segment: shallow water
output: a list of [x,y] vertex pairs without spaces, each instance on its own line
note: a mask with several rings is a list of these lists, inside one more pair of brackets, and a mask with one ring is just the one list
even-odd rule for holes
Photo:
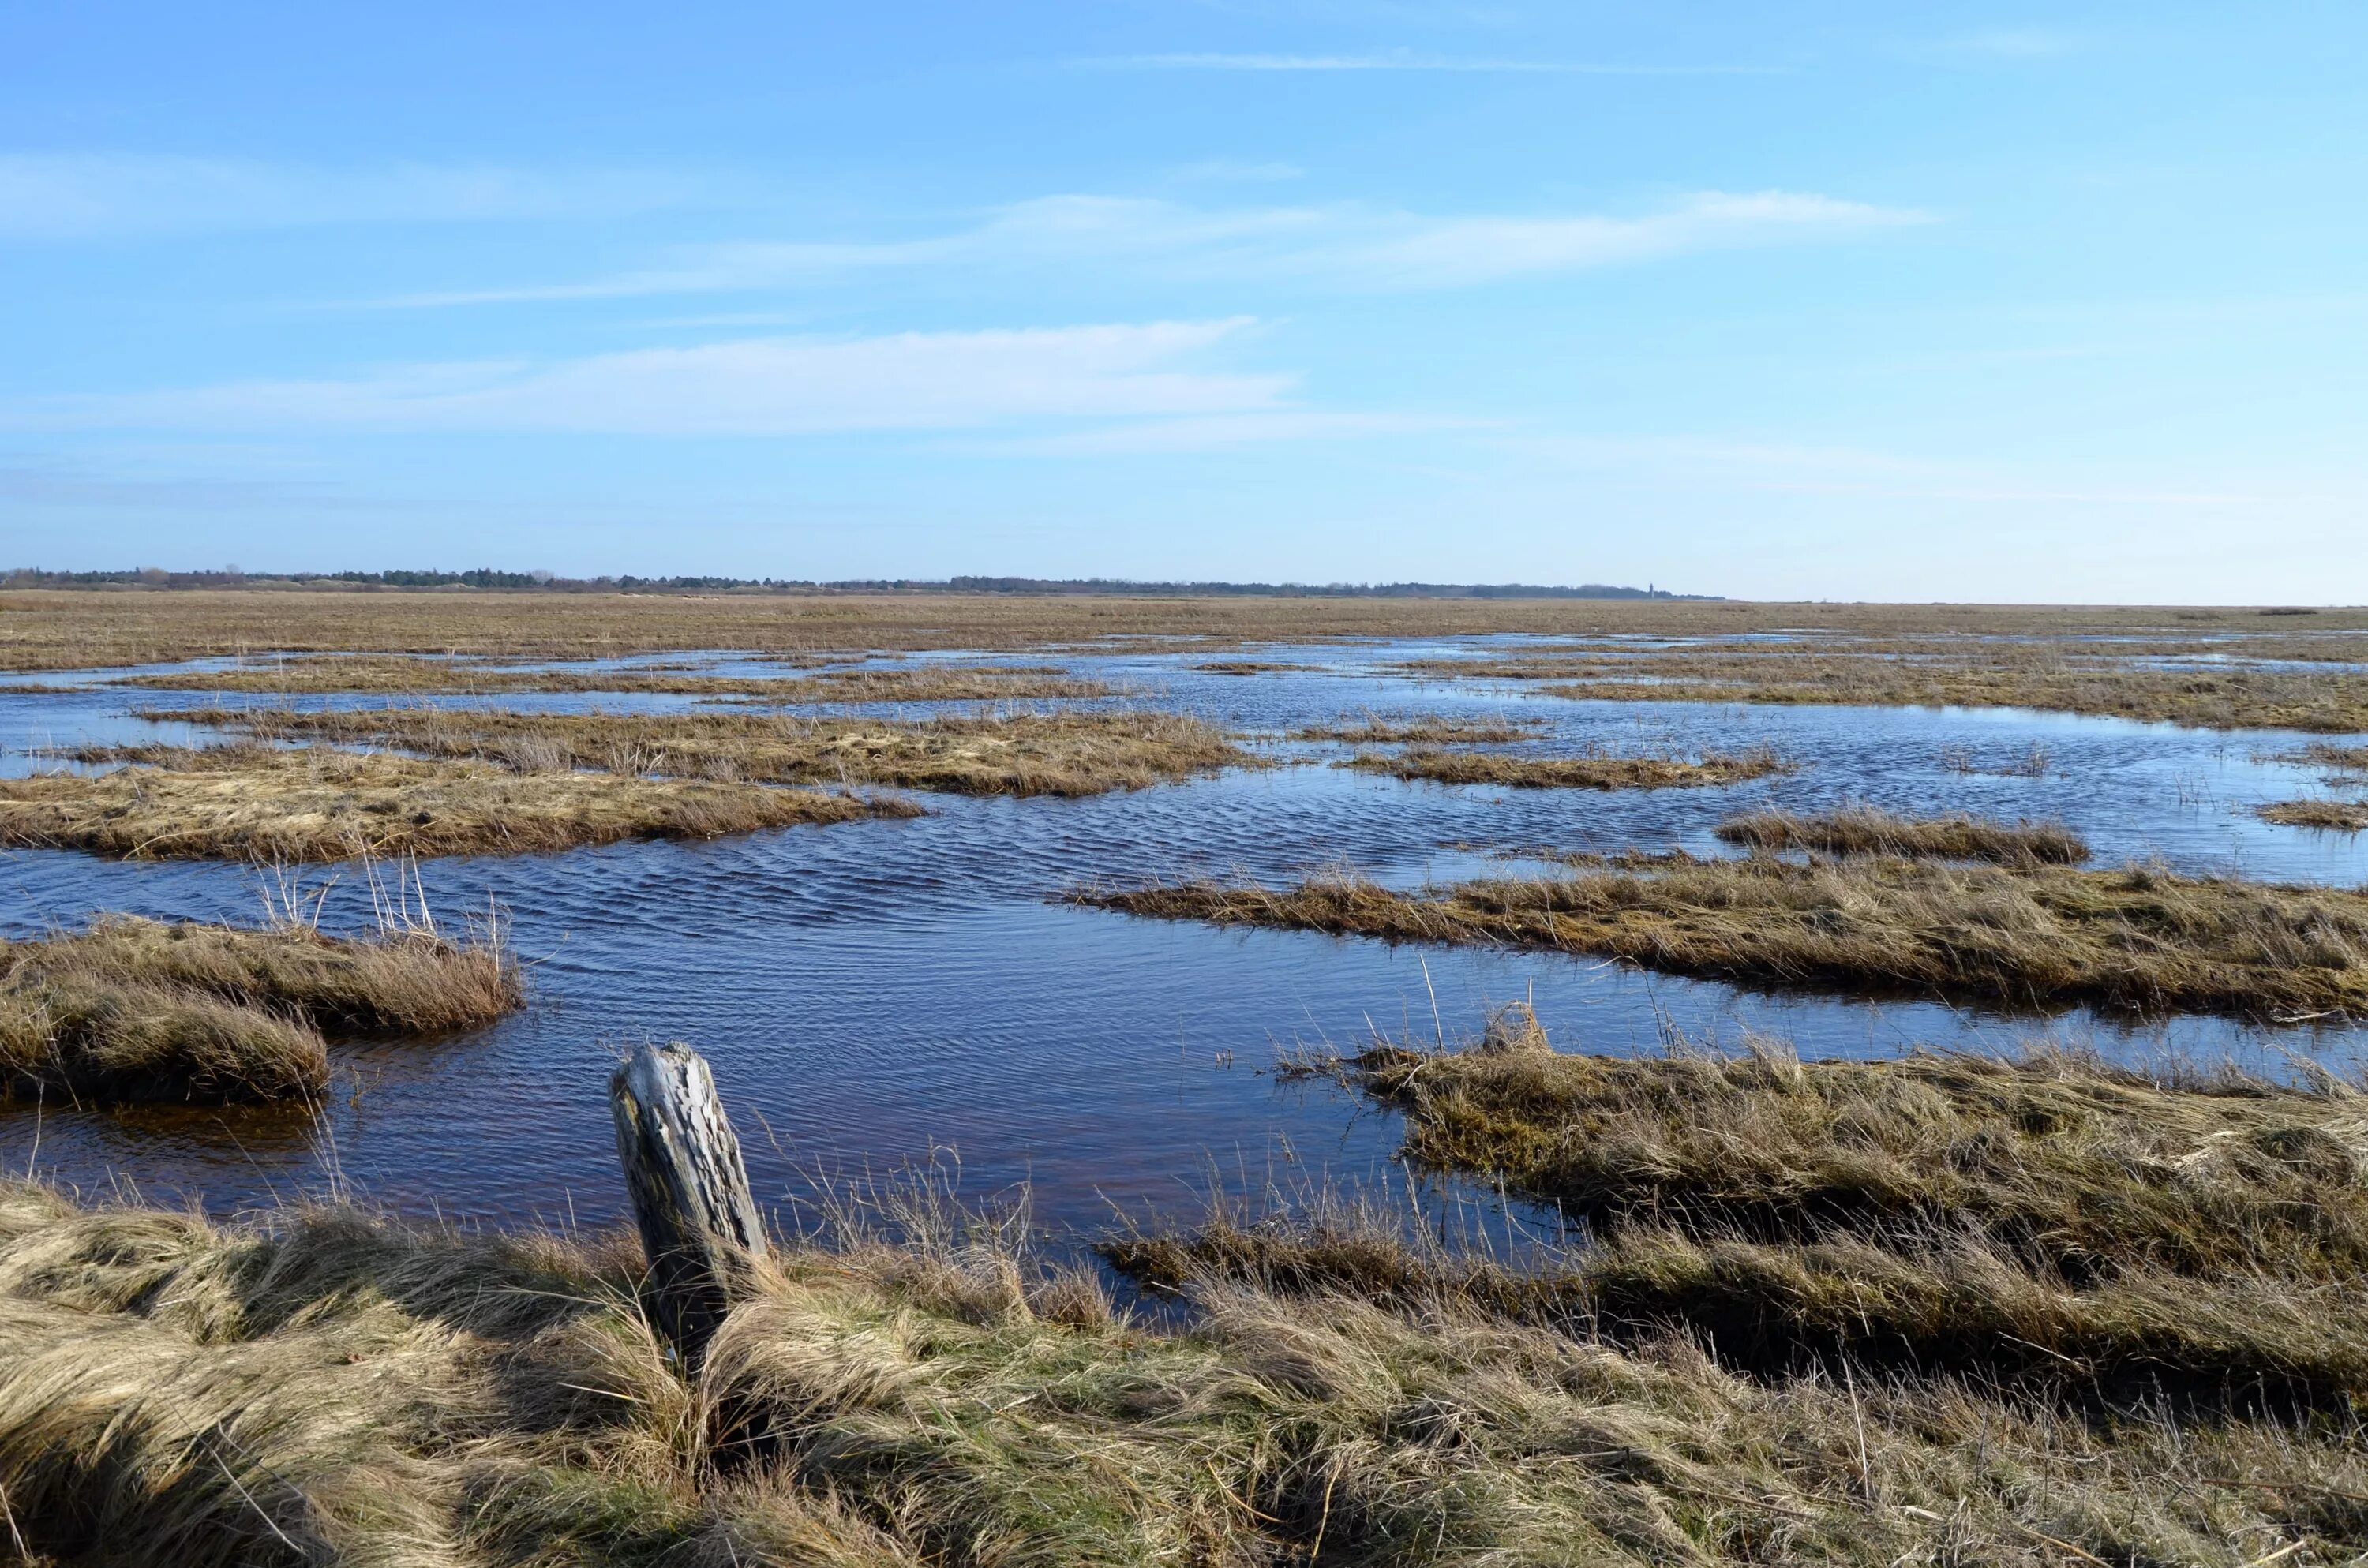
[[[932,1160],[977,1198],[1026,1181],[1041,1223],[1088,1232],[1150,1203],[1190,1213],[1209,1190],[1382,1179],[1398,1139],[1395,1120],[1332,1085],[1278,1082],[1277,1047],[1474,1028],[1487,1005],[1528,997],[1565,1049],[1649,1050],[1667,1028],[1731,1039],[1747,1028],[1790,1038],[1805,1055],[1886,1054],[1914,1044],[2005,1046],[2044,1033],[2135,1059],[2169,1051],[2277,1065],[2294,1051],[2349,1064],[2368,1046],[2368,1029],[2273,1030],[2205,1017],[2147,1022],[1989,1016],[1928,1003],[1767,995],[1558,956],[1387,947],[1363,940],[1142,921],[1051,902],[1076,882],[1240,872],[1269,879],[1343,863],[1402,886],[1466,875],[1524,846],[1720,849],[1710,829],[1738,808],[1866,801],[1904,812],[2060,817],[2089,838],[2102,864],[2157,857],[2176,869],[2356,886],[2368,877],[2368,840],[2260,824],[2251,805],[2316,792],[2319,773],[2276,758],[2319,736],[2204,731],[2021,711],[1574,702],[1531,696],[1518,683],[1414,683],[1383,673],[1407,659],[1514,651],[1522,639],[1254,650],[1232,656],[1322,667],[1243,677],[1195,671],[1207,656],[1002,656],[990,663],[1059,664],[1235,727],[1269,733],[1375,710],[1547,719],[1531,750],[1776,747],[1802,770],[1734,789],[1606,793],[1409,784],[1326,767],[1348,748],[1274,744],[1275,767],[1087,801],[924,798],[933,814],[696,843],[631,843],[551,856],[429,861],[424,886],[448,922],[498,903],[509,939],[534,966],[529,1011],[467,1038],[339,1050],[339,1087],[317,1120],[259,1110],[0,1108],[0,1163],[87,1187],[129,1180],[152,1199],[190,1192],[222,1209],[319,1190],[334,1173],[373,1199],[408,1210],[499,1219],[614,1219],[620,1204],[603,1081],[619,1050],[643,1038],[689,1040],[707,1053],[741,1126],[760,1197],[783,1199],[817,1168],[847,1173]],[[66,852],[0,852],[0,930],[23,937],[110,908],[169,917],[250,919],[259,912],[254,875],[219,863],[112,863]],[[101,685],[96,673],[0,687],[0,767],[23,772],[38,747],[100,740],[204,738],[210,732],[128,715],[210,699]],[[315,869],[330,926],[365,925],[370,901],[356,873]],[[696,704],[671,697],[501,696],[499,705],[672,709]],[[1958,770],[2010,766],[2040,744],[2051,766],[2037,778]],[[779,666],[718,659],[717,669],[780,675]]]

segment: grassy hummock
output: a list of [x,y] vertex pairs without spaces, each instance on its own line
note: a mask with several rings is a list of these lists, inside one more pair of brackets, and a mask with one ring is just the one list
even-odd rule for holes
[[0,779],[0,846],[72,848],[124,858],[209,858],[275,861],[320,861],[352,858],[529,853],[640,837],[710,837],[776,827],[919,813],[908,801],[705,778],[661,778],[575,771],[561,757],[549,767],[509,768],[472,760],[240,744],[198,748],[158,746],[84,749],[76,760],[125,763],[114,771]]
[[2325,799],[2310,799],[2266,804],[2257,808],[2255,815],[2271,824],[2348,833],[2368,830],[2368,801],[2347,801]]
[[1962,813],[1940,818],[1908,818],[1861,804],[1817,815],[1802,815],[1776,809],[1730,818],[1715,830],[1721,839],[1754,849],[1797,849],[1836,854],[1987,861],[2003,864],[2076,864],[2090,858],[2088,845],[2060,823],[2021,823],[2009,824]]
[[1204,882],[1072,892],[1073,901],[1130,914],[1419,941],[1552,950],[1618,957],[1653,970],[1775,987],[1812,987],[1863,994],[1920,994],[2009,1006],[2096,1005],[2147,1011],[2220,1011],[2287,1019],[2368,1012],[2368,893],[2177,875],[2140,866],[2105,872],[2044,865],[1948,865],[1883,857],[1803,864],[1767,855],[1709,860],[1677,853],[1579,858],[1569,875],[1480,881],[1408,894],[1340,873],[1279,889]]
[[524,991],[517,965],[496,945],[450,942],[417,930],[358,940],[330,937],[301,924],[249,928],[114,915],[78,932],[0,945],[0,1083],[12,1092],[98,1100],[268,1100],[316,1095],[328,1081],[324,1037],[377,1034],[427,1035],[482,1026],[520,1006]]
[[1401,778],[1447,784],[1482,784],[1518,788],[1649,789],[1731,785],[1793,770],[1790,766],[1763,747],[1737,754],[1705,753],[1698,761],[1670,756],[1593,755],[1575,757],[1536,757],[1444,749],[1418,744],[1398,754],[1360,754],[1340,765],[1366,771],[1387,773]]
[[723,675],[695,669],[639,667],[536,669],[432,658],[381,655],[316,655],[246,662],[222,668],[148,673],[115,677],[106,684],[151,689],[269,694],[419,693],[611,693],[751,698],[786,704],[1030,700],[1102,698],[1112,694],[1107,684],[1045,666],[936,665],[828,670],[803,676]]
[[232,728],[263,739],[302,739],[395,746],[446,759],[488,759],[509,767],[602,768],[617,774],[795,784],[866,784],[964,794],[1086,796],[1176,780],[1255,761],[1221,730],[1196,717],[1155,710],[1063,710],[901,721],[864,718],[810,718],[752,712],[559,713],[421,708],[358,710],[211,710],[151,715]]

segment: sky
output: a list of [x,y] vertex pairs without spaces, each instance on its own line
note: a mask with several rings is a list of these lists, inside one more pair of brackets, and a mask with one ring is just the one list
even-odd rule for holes
[[1067,3],[272,5],[12,1],[0,8],[0,566],[284,570],[433,567],[824,578],[994,574],[1313,581],[1612,582],[1758,598],[2323,603],[2368,599],[2368,6],[2342,4],[1539,4],[1525,0],[1071,0]]

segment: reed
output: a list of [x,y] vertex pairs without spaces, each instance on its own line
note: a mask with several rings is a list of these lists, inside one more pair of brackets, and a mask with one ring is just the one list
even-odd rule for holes
[[0,945],[0,1077],[13,1092],[98,1100],[264,1100],[316,1096],[327,1084],[326,1037],[374,1034],[430,1035],[484,1026],[523,1004],[523,983],[517,965],[494,939],[451,942],[424,930],[390,930],[372,939],[336,938],[300,923],[249,928],[111,915],[80,932]]
[[1150,786],[1257,761],[1216,727],[1191,715],[1148,710],[1029,711],[902,722],[865,718],[811,718],[748,712],[638,713],[554,713],[420,707],[361,710],[199,710],[172,715],[269,740],[298,739],[393,746],[438,757],[604,769],[613,772],[799,784],[853,783],[967,794],[1084,796]]
[[55,773],[0,781],[0,846],[68,848],[123,858],[206,858],[276,861],[317,861],[378,856],[532,853],[638,837],[705,837],[791,825],[918,814],[917,806],[894,799],[696,778],[654,778],[568,771],[564,755],[520,750],[524,772],[477,761],[244,744],[190,749],[166,746],[85,748],[72,754],[77,760],[126,764],[108,773]]
[[1404,894],[1344,873],[1321,876],[1283,890],[1203,882],[1071,892],[1073,902],[1139,915],[1378,937],[1605,955],[1659,971],[1770,987],[1805,987],[1865,994],[1912,994],[2020,1008],[2086,1004],[2142,1012],[2221,1011],[2281,1020],[2368,1013],[2368,893],[2174,875],[2141,866],[2104,872],[2050,866],[1957,866],[1879,858],[1800,864],[1767,856],[1706,860],[1675,853],[1657,857],[1582,858],[1568,876],[1490,880]]
[[1853,805],[1827,813],[1804,816],[1776,809],[1730,818],[1715,830],[1720,839],[1757,850],[1797,849],[1845,855],[1975,860],[2010,865],[2045,864],[2074,865],[2090,858],[2089,846],[2060,823],[2002,823],[1964,814],[1925,819],[1902,817],[1870,805]]
[[1620,790],[1725,786],[1792,771],[1793,767],[1764,746],[1736,754],[1704,753],[1698,761],[1670,756],[1592,755],[1575,757],[1533,757],[1416,746],[1397,754],[1360,754],[1340,765],[1360,770],[1385,773],[1401,778],[1444,784],[1483,784],[1515,788]]
[[[1320,1562],[1366,1568],[1505,1562],[2170,1562],[2223,1564],[2344,1557],[2368,1547],[2368,1462],[2340,1416],[2296,1423],[2237,1410],[2199,1420],[2167,1400],[2088,1415],[1937,1369],[1721,1364],[1698,1339],[1496,1309],[1481,1272],[1418,1256],[1341,1279],[1311,1267],[1286,1286],[1190,1269],[1190,1317],[1164,1329],[1114,1315],[1088,1276],[1039,1265],[992,1232],[788,1246],[723,1326],[696,1382],[666,1357],[633,1303],[640,1262],[628,1243],[418,1231],[347,1208],[291,1209],[229,1224],[142,1208],[87,1208],[22,1184],[0,1189],[0,1490],[28,1550],[63,1560],[229,1564],[832,1564],[843,1567]],[[1719,1287],[1841,1321],[1828,1302],[1783,1296],[1797,1282],[1684,1249],[1618,1243],[1594,1290],[1720,1304]],[[1912,1288],[1877,1274],[1872,1313]]]

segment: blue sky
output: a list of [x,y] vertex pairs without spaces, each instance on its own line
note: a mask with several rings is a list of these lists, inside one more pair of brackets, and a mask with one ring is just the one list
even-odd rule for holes
[[0,565],[320,568],[484,564],[564,572],[1614,581],[1759,597],[2368,601],[2368,6],[2327,5],[1425,4],[1425,0],[1104,0],[1104,4],[174,6],[22,0],[0,10]]

